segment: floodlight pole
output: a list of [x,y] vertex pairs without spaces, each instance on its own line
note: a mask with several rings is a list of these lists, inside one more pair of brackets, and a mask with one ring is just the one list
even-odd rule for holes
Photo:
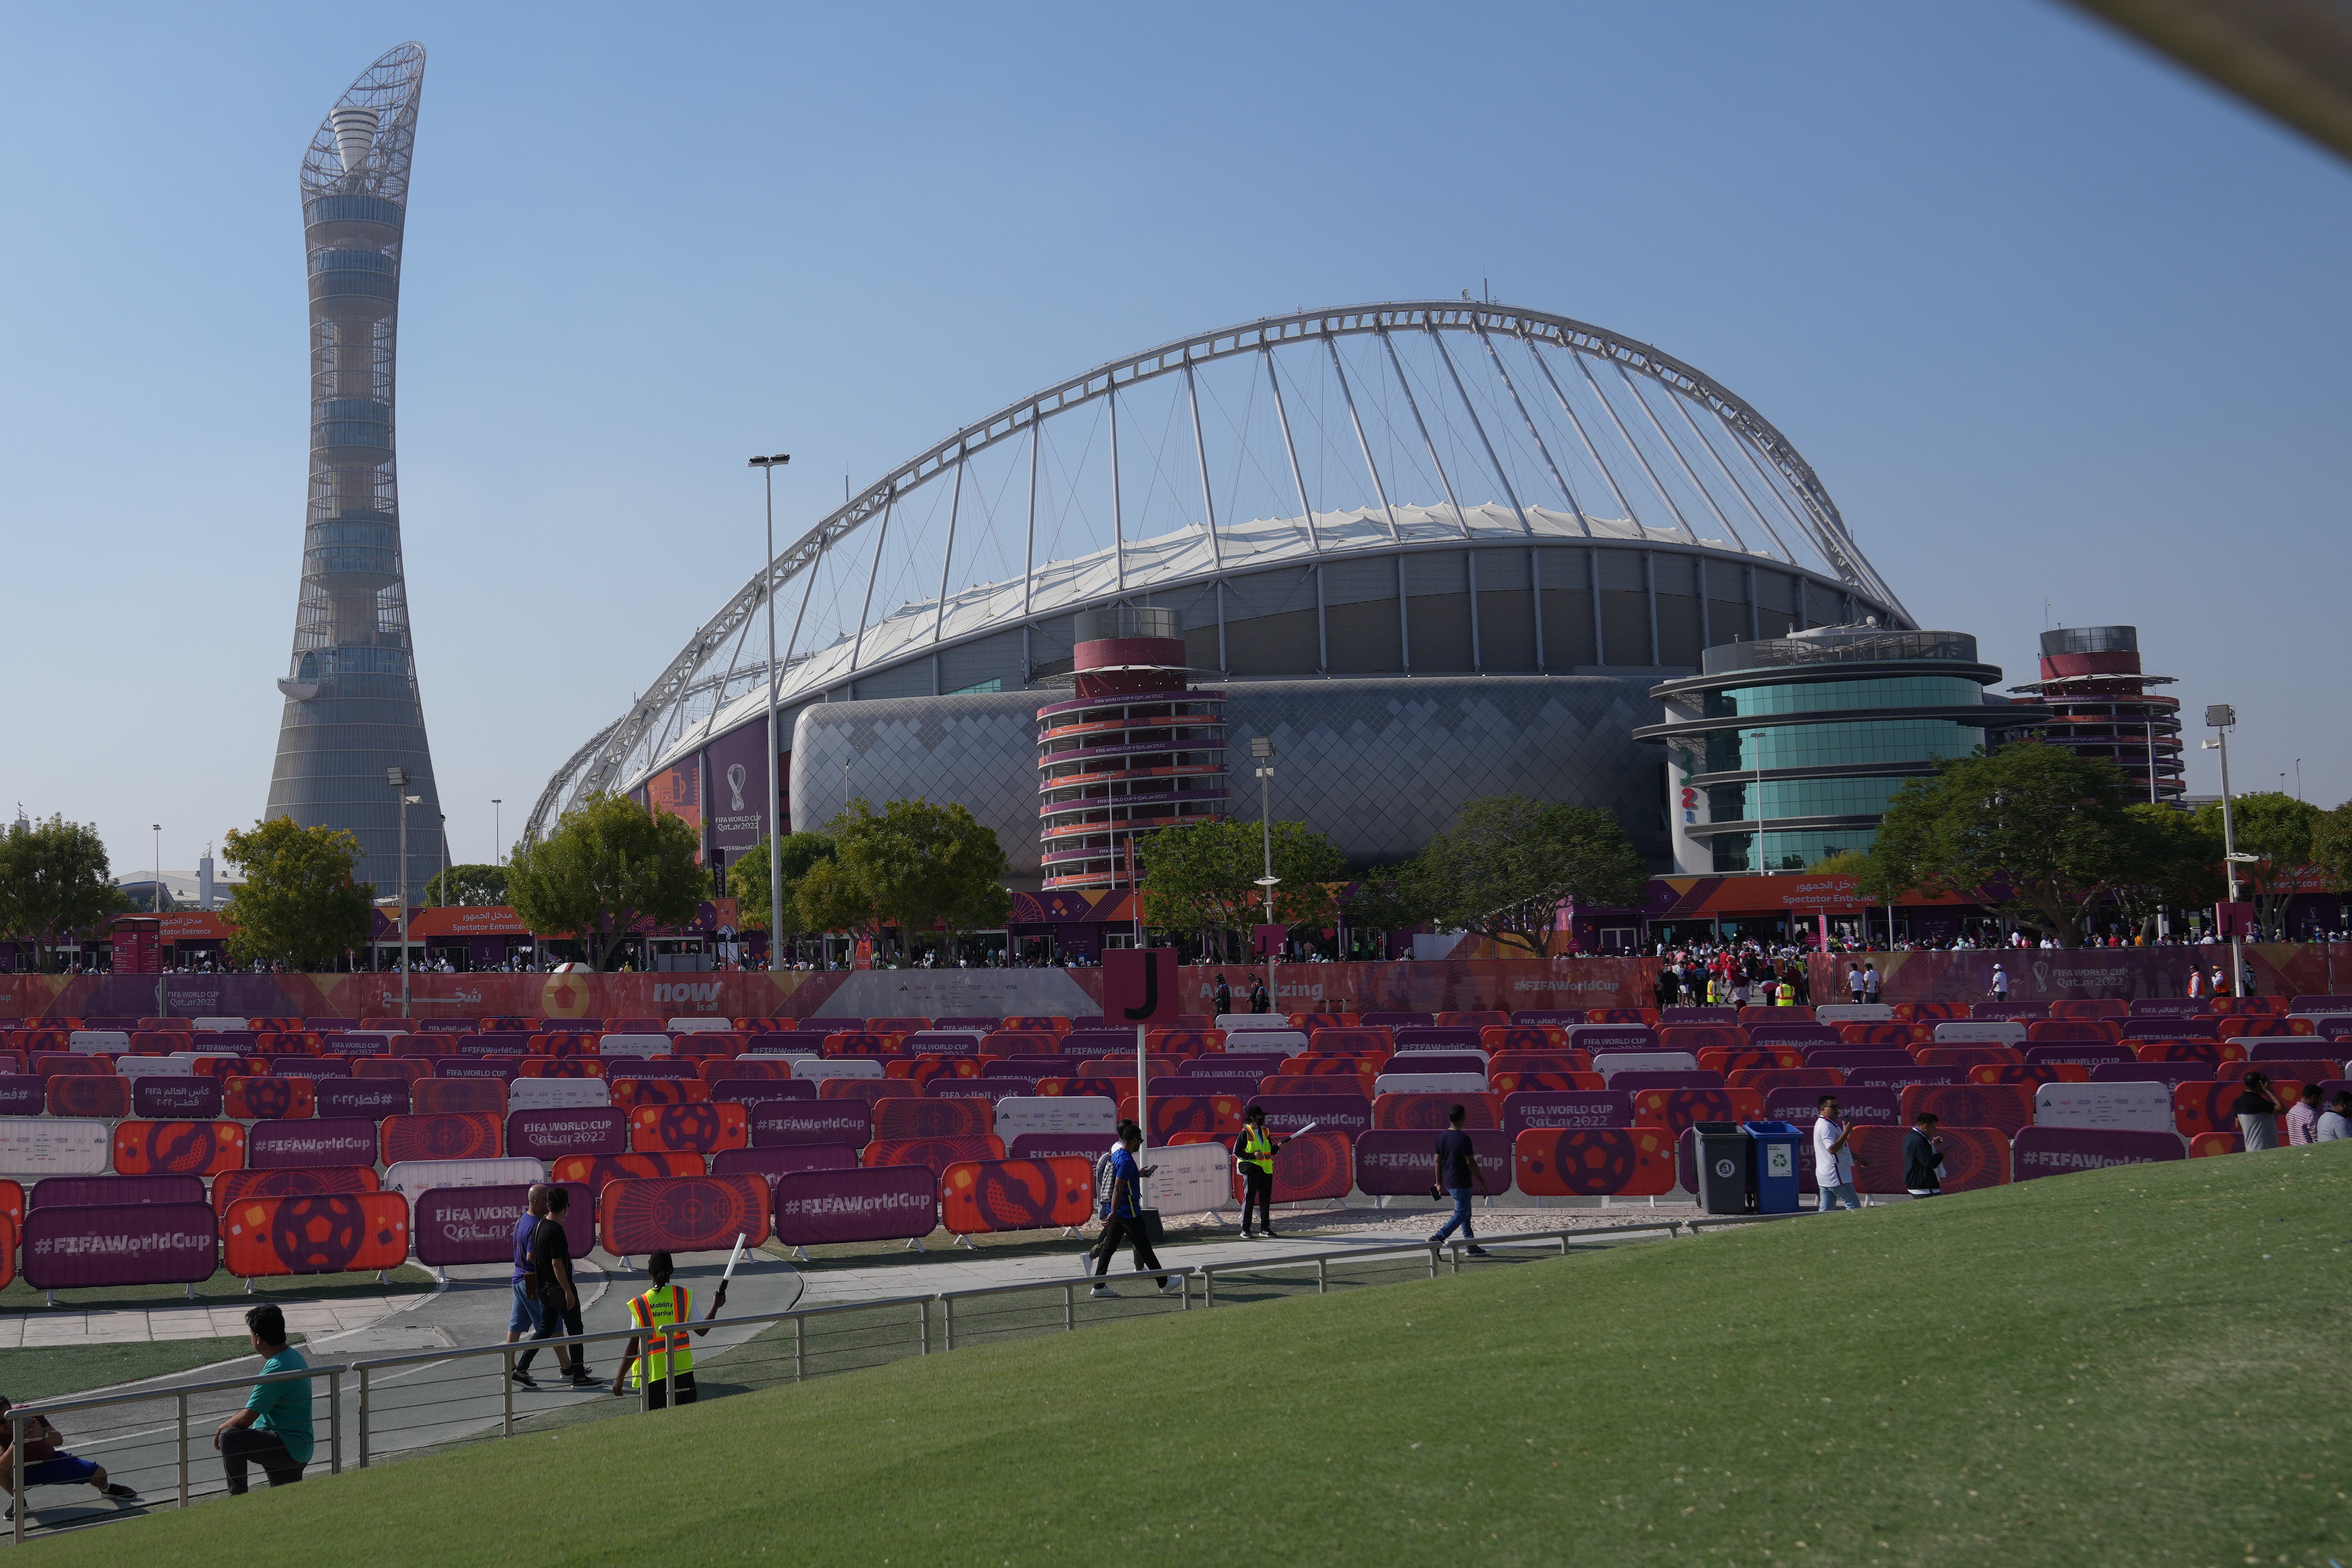
[[400,872],[399,880],[399,924],[401,993],[401,1016],[405,1018],[411,1015],[411,983],[409,956],[408,877],[408,857],[406,810],[413,798],[405,792],[411,776],[405,768],[394,766],[387,769],[387,782],[394,789],[398,802]]
[[494,866],[503,866],[501,818],[502,799],[495,796],[492,802],[494,808]]
[[[1255,773],[1261,784],[1262,806],[1261,811],[1265,871],[1257,882],[1264,889],[1265,925],[1275,924],[1275,889],[1279,880],[1273,873],[1271,853],[1270,783],[1274,771],[1271,763],[1276,752],[1271,738],[1260,736],[1251,741],[1251,754],[1259,763]],[[1279,1010],[1276,964],[1276,950],[1270,943],[1266,956],[1266,977],[1269,1010]]]
[[160,823],[152,826],[155,836],[155,875],[154,892],[151,901],[151,911],[157,917],[157,934],[155,946],[158,961],[157,998],[157,1014],[159,1017],[168,1017],[164,968],[161,957],[161,910],[163,886],[160,865]]
[[[2239,890],[2232,808],[2227,753],[2227,734],[2235,721],[2233,706],[2216,704],[2207,708],[2206,722],[2218,731],[2218,738],[2204,742],[2205,747],[2219,750],[2228,901],[2232,907],[2237,902]],[[2231,922],[2232,997],[2244,996],[2242,939],[2233,907]]]
[[768,819],[770,906],[768,969],[772,973],[781,970],[781,838],[782,827],[778,808],[780,795],[776,773],[779,746],[777,697],[780,672],[777,668],[773,590],[772,469],[790,462],[790,453],[750,458],[749,465],[761,468],[765,493],[765,545],[761,586],[768,642],[765,769],[767,799],[761,815]]

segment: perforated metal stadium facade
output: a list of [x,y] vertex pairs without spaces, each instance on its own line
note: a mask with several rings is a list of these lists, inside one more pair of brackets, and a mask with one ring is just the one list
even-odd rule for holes
[[398,802],[386,769],[404,766],[411,775],[408,844],[410,896],[417,897],[444,859],[437,795],[415,678],[403,574],[394,441],[396,325],[405,210],[425,55],[413,42],[390,50],[357,79],[322,121],[304,157],[300,173],[310,293],[311,391],[310,468],[302,573],[290,668],[278,683],[287,700],[265,816],[355,831],[366,850],[358,875],[389,894],[400,886]]
[[541,832],[585,790],[622,789],[703,803],[708,849],[727,860],[764,829],[765,813],[739,807],[730,829],[712,782],[758,762],[769,679],[760,611],[775,595],[789,820],[817,826],[850,795],[960,800],[994,825],[1023,879],[1038,877],[1035,712],[1068,679],[1077,613],[1120,605],[1179,611],[1188,664],[1228,693],[1234,742],[1290,723],[1274,809],[1328,832],[1358,861],[1408,853],[1465,800],[1507,790],[1613,806],[1661,868],[1668,858],[1660,754],[1630,733],[1659,713],[1650,686],[1698,668],[1703,647],[1874,616],[1892,627],[1914,623],[1861,552],[1813,470],[1759,413],[1696,370],[1646,345],[1561,316],[1492,304],[1416,302],[1300,312],[1165,344],[1038,391],[930,446],[808,529],[698,631],[634,706],[581,748],[548,782],[526,831]]

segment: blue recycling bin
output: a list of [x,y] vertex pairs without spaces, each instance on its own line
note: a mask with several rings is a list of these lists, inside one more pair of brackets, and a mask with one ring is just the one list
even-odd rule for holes
[[1807,1135],[1792,1123],[1774,1121],[1747,1121],[1742,1128],[1749,1139],[1748,1185],[1755,1195],[1756,1212],[1769,1215],[1798,1212],[1800,1205],[1800,1165],[1806,1153]]

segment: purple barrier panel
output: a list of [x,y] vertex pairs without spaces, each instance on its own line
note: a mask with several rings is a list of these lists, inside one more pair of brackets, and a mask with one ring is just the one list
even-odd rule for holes
[[1848,1072],[1860,1068],[1901,1068],[1916,1064],[1909,1052],[1899,1047],[1863,1047],[1842,1046],[1815,1047],[1804,1050],[1805,1066],[1833,1068]]
[[[430,1188],[415,1194],[411,1206],[411,1246],[418,1261],[429,1267],[509,1262],[514,1254],[513,1234],[518,1220],[528,1209],[530,1184]],[[594,1247],[593,1203],[586,1184],[565,1183],[570,1205],[564,1217],[568,1256],[575,1259],[586,1256]]]
[[847,1143],[860,1148],[872,1140],[872,1116],[869,1105],[856,1100],[820,1100],[813,1101],[766,1101],[751,1107],[751,1140],[753,1148],[817,1143]]
[[711,1175],[751,1173],[761,1175],[772,1184],[783,1177],[808,1171],[849,1170],[859,1168],[859,1150],[845,1143],[790,1145],[765,1149],[721,1150],[711,1156]]
[[1832,1045],[1843,1043],[1836,1026],[1810,1022],[1754,1024],[1748,1026],[1750,1044],[1755,1046],[1809,1045]]
[[468,1018],[437,1018],[415,1021],[414,1027],[419,1033],[430,1033],[467,1034],[476,1032],[476,1020]]
[[529,1052],[530,1035],[520,1032],[463,1033],[457,1042],[457,1054],[465,1057],[523,1056]]
[[2209,1016],[2184,1017],[2164,1016],[2152,1018],[2137,1016],[2120,1021],[2125,1037],[2141,1041],[2187,1039],[2220,1039],[2220,1019]]
[[[1435,1177],[1434,1132],[1425,1130],[1370,1130],[1354,1141],[1355,1180],[1358,1189],[1371,1195],[1416,1195],[1426,1199]],[[1479,1167],[1491,1194],[1508,1192],[1512,1179],[1513,1152],[1512,1140],[1498,1129],[1473,1129],[1468,1131]]]
[[1126,1055],[1132,1056],[1136,1047],[1136,1037],[1133,1029],[1074,1029],[1061,1038],[1064,1053],[1087,1057]]
[[[1371,1130],[1371,1102],[1360,1095],[1325,1095],[1308,1094],[1259,1095],[1253,1090],[1243,1095],[1245,1109],[1251,1104],[1264,1108],[1268,1132],[1278,1140],[1295,1136],[1311,1124],[1318,1131],[1339,1131],[1354,1138]],[[1108,1145],[1097,1139],[1097,1153]]]
[[2214,1074],[2213,1064],[2195,1061],[2147,1062],[2130,1061],[2093,1065],[2090,1070],[2090,1080],[2094,1082],[2146,1081],[2176,1085],[2182,1082],[2212,1080]]
[[1660,1025],[1696,1024],[1738,1025],[1739,1009],[1730,1006],[1673,1006],[1660,1009]]
[[2326,1014],[2352,1014],[2352,995],[2341,994],[2300,994],[2291,997],[2290,1011],[2294,1013]]
[[[1490,1058],[1482,1051],[1451,1051],[1417,1050],[1408,1053],[1401,1052],[1391,1058],[1384,1070],[1417,1073],[1445,1072],[1467,1072],[1484,1075],[1488,1069]],[[1273,1076],[1282,1070],[1277,1067],[1263,1076]]]
[[1610,1089],[1628,1093],[1645,1089],[1723,1089],[1727,1084],[1723,1073],[1701,1069],[1670,1070],[1619,1070],[1611,1074],[1607,1081]]
[[205,1032],[193,1034],[189,1048],[196,1054],[252,1055],[256,1048],[256,1036],[251,1032],[235,1033]]
[[1021,1159],[1077,1156],[1097,1161],[1109,1151],[1109,1140],[1107,1135],[1058,1132],[1024,1133],[1013,1139],[1008,1149],[1008,1158]]
[[2129,1001],[2127,1017],[2137,1019],[2147,1017],[2168,1018],[2183,1018],[2201,1016],[2210,1014],[2211,1003],[2209,999],[2197,997],[2162,997],[2158,998],[2136,998]]
[[201,1282],[213,1277],[218,1263],[217,1228],[212,1208],[205,1204],[132,1204],[36,1209],[26,1212],[22,1233],[22,1278],[37,1289]]
[[377,1121],[387,1116],[409,1114],[411,1098],[410,1086],[405,1080],[394,1079],[355,1079],[348,1080],[331,1080],[314,1085],[316,1113],[320,1118],[363,1118]]
[[750,1106],[765,1102],[814,1100],[819,1098],[817,1081],[810,1079],[729,1078],[717,1079],[710,1085],[711,1100],[730,1100]]
[[331,1057],[340,1058],[388,1055],[391,1036],[387,1033],[364,1032],[361,1033],[330,1035],[322,1040],[322,1048]]
[[316,1080],[326,1078],[348,1078],[353,1074],[353,1064],[350,1059],[324,1057],[300,1056],[276,1056],[269,1059],[268,1077],[302,1077]]
[[820,1054],[827,1036],[824,1030],[810,1031],[783,1031],[750,1035],[747,1038],[746,1055],[793,1053]]
[[454,1079],[490,1079],[511,1082],[519,1079],[522,1063],[528,1058],[520,1055],[461,1057],[433,1058],[434,1078]]
[[939,1030],[979,1030],[984,1033],[997,1031],[1002,1026],[1002,1018],[993,1016],[960,1016],[936,1018],[933,1027]]
[[142,1075],[131,1081],[131,1116],[142,1119],[211,1121],[221,1116],[224,1085],[213,1078]]
[[123,1204],[165,1204],[201,1205],[206,1202],[203,1177],[192,1175],[48,1176],[34,1184],[28,1204],[31,1208],[99,1206]]
[[[629,1151],[628,1111],[615,1107],[586,1107],[583,1108],[525,1110],[509,1112],[506,1121],[506,1149],[509,1156],[535,1158],[551,1163],[561,1156],[575,1154],[598,1155],[624,1153]],[[593,1211],[593,1206],[581,1211],[584,1220]]]
[[46,1108],[45,1080],[38,1076],[27,1075],[0,1075],[0,1116],[31,1117],[43,1115]]
[[2315,1020],[2317,1037],[2330,1039],[2352,1037],[2352,1016],[2329,1015],[2320,1016]]
[[1399,1053],[1449,1049],[1478,1051],[1481,1045],[1481,1032],[1478,1027],[1459,1026],[1408,1026],[1394,1030],[1395,1047]]
[[362,1117],[303,1121],[273,1121],[254,1123],[247,1134],[247,1168],[268,1169],[300,1166],[375,1166],[377,1156],[377,1122]]
[[2133,1048],[2119,1043],[2077,1042],[2027,1047],[2024,1053],[2028,1066],[2070,1064],[2090,1066],[2137,1060]]
[[1916,1084],[1962,1084],[1969,1081],[1968,1068],[1957,1066],[1915,1066],[1906,1068],[1864,1068],[1847,1070],[1846,1075],[1849,1085],[1865,1088],[1900,1088]]
[[1571,1024],[1566,1030],[1570,1047],[1594,1052],[1652,1049],[1660,1047],[1660,1037],[1657,1029],[1643,1025],[1613,1024]]
[[1034,1080],[1015,1078],[941,1078],[927,1080],[922,1086],[922,1099],[983,1099],[992,1102],[1008,1097],[1030,1095],[1034,1089]]
[[2050,1015],[2050,1004],[2046,1001],[2018,1001],[2002,1003],[1979,1002],[1972,1005],[1969,1015],[1971,1018],[2001,1021],[2034,1021],[2047,1018]]
[[1504,1133],[1514,1143],[1519,1132],[1530,1128],[1630,1128],[1633,1123],[1631,1092],[1614,1089],[1596,1090],[1529,1090],[1507,1094],[1503,1099]]
[[[1510,1015],[1510,1023],[1515,1026],[1556,1025],[1581,1025],[1587,1022],[1588,1013],[1580,1009],[1535,1009],[1531,1010],[1514,1010]],[[1736,1023],[1736,1018],[1727,1011],[1725,1021]]]
[[913,1165],[793,1173],[773,1182],[774,1234],[780,1242],[798,1247],[928,1237],[937,1227],[939,1174],[928,1166]]
[[2299,1037],[2240,1037],[2238,1043],[2246,1047],[2246,1059],[2254,1063],[2264,1063],[2321,1059],[2337,1059],[2338,1054],[2315,1048],[2322,1043],[2317,1037],[2303,1036]]
[[927,1055],[955,1058],[978,1056],[982,1031],[935,1029],[912,1033],[905,1037],[902,1044],[905,1053],[917,1056]]
[[1174,1075],[1151,1078],[1148,1082],[1149,1095],[1155,1100],[1164,1097],[1202,1096],[1225,1094],[1245,1099],[1257,1093],[1263,1076],[1233,1074],[1186,1078]]
[[1836,1097],[1843,1119],[1855,1124],[1901,1127],[1900,1089],[1863,1087],[1827,1089],[1812,1086],[1792,1086],[1765,1090],[1765,1119],[1788,1121],[1809,1132],[1819,1113],[1818,1099],[1825,1093]]
[[2012,1180],[2017,1181],[2126,1164],[2179,1160],[2189,1157],[2185,1140],[2173,1131],[2069,1128],[2032,1125],[2021,1128],[2011,1142]]
[[694,1059],[673,1057],[653,1058],[604,1058],[605,1075],[609,1081],[634,1079],[694,1079],[698,1077],[698,1065]]
[[1177,1076],[1181,1078],[1231,1076],[1250,1076],[1260,1078],[1276,1075],[1289,1054],[1279,1052],[1226,1052],[1183,1059],[1179,1065]]
[[1433,1015],[1427,1012],[1389,1011],[1366,1012],[1360,1016],[1361,1026],[1370,1027],[1386,1026],[1393,1027],[1431,1025],[1433,1021]]

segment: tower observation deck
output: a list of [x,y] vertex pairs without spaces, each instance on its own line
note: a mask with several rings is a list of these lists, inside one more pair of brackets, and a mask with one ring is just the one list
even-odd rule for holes
[[2136,795],[2153,803],[2178,802],[2186,791],[2179,699],[2149,692],[2150,687],[2175,683],[2175,678],[2144,674],[2135,626],[2055,628],[2041,634],[2040,679],[2012,688],[2046,704],[2053,713],[2042,738],[2084,755],[2104,757],[2115,763],[2130,780]]
[[310,458],[302,572],[289,669],[278,684],[286,700],[266,816],[356,832],[366,852],[357,873],[385,894],[399,889],[399,802],[386,769],[404,766],[420,804],[409,808],[409,889],[415,898],[443,860],[440,810],[414,665],[403,572],[394,445],[396,325],[405,205],[425,52],[410,42],[387,52],[359,77],[319,126],[300,171],[309,289],[311,394]]

